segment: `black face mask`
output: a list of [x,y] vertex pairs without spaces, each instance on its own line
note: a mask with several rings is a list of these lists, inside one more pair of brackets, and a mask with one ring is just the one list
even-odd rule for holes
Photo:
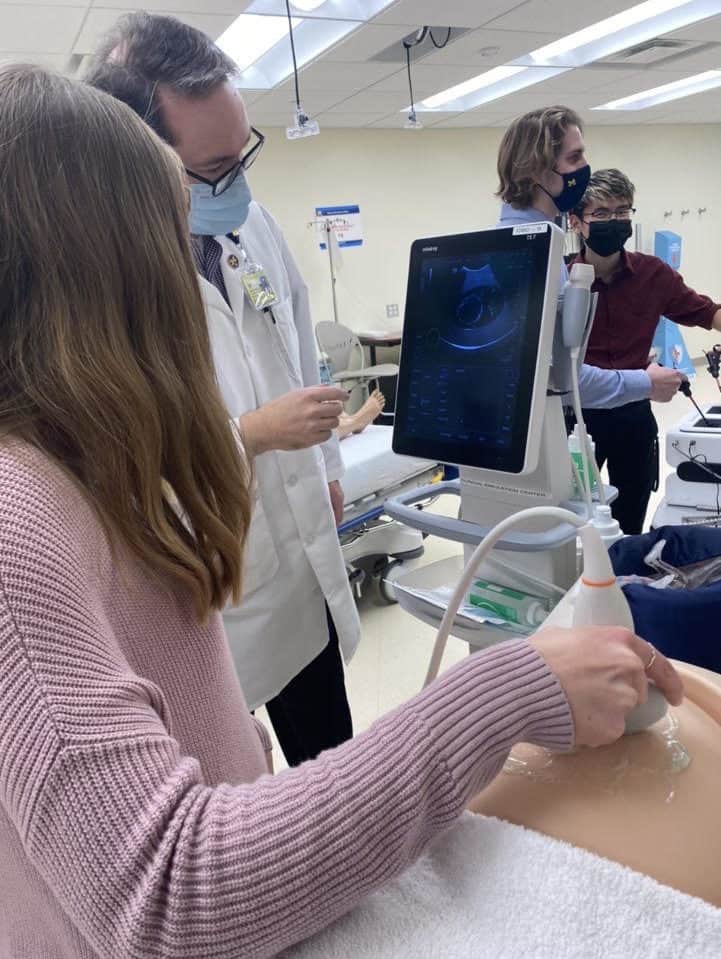
[[631,221],[627,220],[612,219],[607,221],[590,221],[589,236],[585,241],[587,246],[600,257],[609,257],[621,251],[628,239],[632,236],[633,228]]
[[538,185],[553,201],[559,212],[568,212],[578,205],[586,191],[591,174],[590,164],[569,173],[561,173],[554,169],[553,171],[563,179],[563,187],[561,193],[555,196],[539,183]]

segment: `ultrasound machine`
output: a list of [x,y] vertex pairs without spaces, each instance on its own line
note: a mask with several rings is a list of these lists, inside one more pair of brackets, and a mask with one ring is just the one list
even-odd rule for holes
[[[430,490],[420,489],[387,501],[385,511],[395,519],[424,532],[463,544],[466,557],[496,523],[530,506],[564,506],[583,516],[589,508],[575,492],[563,412],[570,393],[570,366],[581,361],[596,305],[590,287],[593,277],[581,273],[584,296],[577,298],[572,284],[565,284],[565,300],[559,278],[565,279],[562,231],[550,223],[535,223],[419,240],[412,244],[392,447],[399,454],[459,466],[459,478],[435,486],[433,490],[459,497],[457,516],[445,516],[416,508]],[[575,582],[577,574],[576,529],[546,518],[501,539],[484,574],[499,585],[559,597]],[[437,625],[442,611],[420,598],[424,587],[448,585],[464,562],[460,557],[412,572],[406,585],[399,579],[396,597],[403,607],[430,624]],[[501,639],[498,629],[472,627],[460,618],[454,632],[479,647]]]

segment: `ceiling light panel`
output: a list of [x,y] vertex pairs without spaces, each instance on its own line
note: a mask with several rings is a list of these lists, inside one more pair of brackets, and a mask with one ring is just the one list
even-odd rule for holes
[[[290,1],[291,15],[325,19],[352,20],[359,22],[366,22],[393,4],[393,0],[301,0],[297,3]],[[286,9],[285,0],[254,0],[248,6],[244,13],[277,16],[286,16]]]
[[[241,14],[217,41],[218,46],[238,64],[239,71],[235,81],[238,87],[244,89],[271,89],[292,74],[292,68],[285,3],[280,0],[254,0],[245,13]],[[302,68],[359,28],[365,22],[390,5],[394,0],[323,0],[317,3],[312,0],[300,0],[300,5],[291,3],[293,30],[298,67]]]
[[658,105],[707,91],[721,86],[721,70],[710,70],[684,79],[678,80],[624,97],[593,108],[595,110],[622,111],[632,111],[645,110]]
[[536,84],[550,78],[566,72],[568,68],[548,67],[527,67],[510,64],[494,68],[466,81],[423,100],[415,108],[420,111],[465,111],[508,95]]
[[523,65],[575,67],[583,66],[659,36],[678,30],[721,13],[721,0],[647,0],[621,12],[541,47],[513,62]]

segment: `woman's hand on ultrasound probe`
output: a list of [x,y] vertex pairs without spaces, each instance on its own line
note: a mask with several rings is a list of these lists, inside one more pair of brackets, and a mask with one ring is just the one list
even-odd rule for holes
[[624,734],[626,716],[638,704],[646,701],[649,679],[659,688],[671,705],[679,705],[683,697],[683,684],[672,664],[658,651],[653,657],[653,646],[626,629],[607,625],[568,629],[550,627],[540,631],[530,640],[562,685],[574,718],[576,745],[594,747],[612,743]]
[[343,389],[333,386],[312,386],[289,392],[240,417],[240,427],[249,455],[257,455],[272,450],[300,450],[325,442],[338,426],[339,418],[349,394]]

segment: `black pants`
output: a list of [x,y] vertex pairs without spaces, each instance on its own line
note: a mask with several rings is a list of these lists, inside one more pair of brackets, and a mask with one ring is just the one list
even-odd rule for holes
[[336,629],[327,610],[329,641],[321,653],[310,663],[275,697],[266,703],[267,711],[288,765],[295,766],[308,759],[314,758],[323,750],[334,747],[351,738],[353,734],[350,710],[345,688],[344,672]]
[[619,489],[619,497],[612,505],[612,513],[625,534],[637,534],[642,532],[647,508],[651,493],[658,488],[659,470],[658,451],[658,427],[649,401],[645,400],[609,410],[583,410],[586,427],[595,444],[597,462],[600,469],[607,462],[610,483]]

